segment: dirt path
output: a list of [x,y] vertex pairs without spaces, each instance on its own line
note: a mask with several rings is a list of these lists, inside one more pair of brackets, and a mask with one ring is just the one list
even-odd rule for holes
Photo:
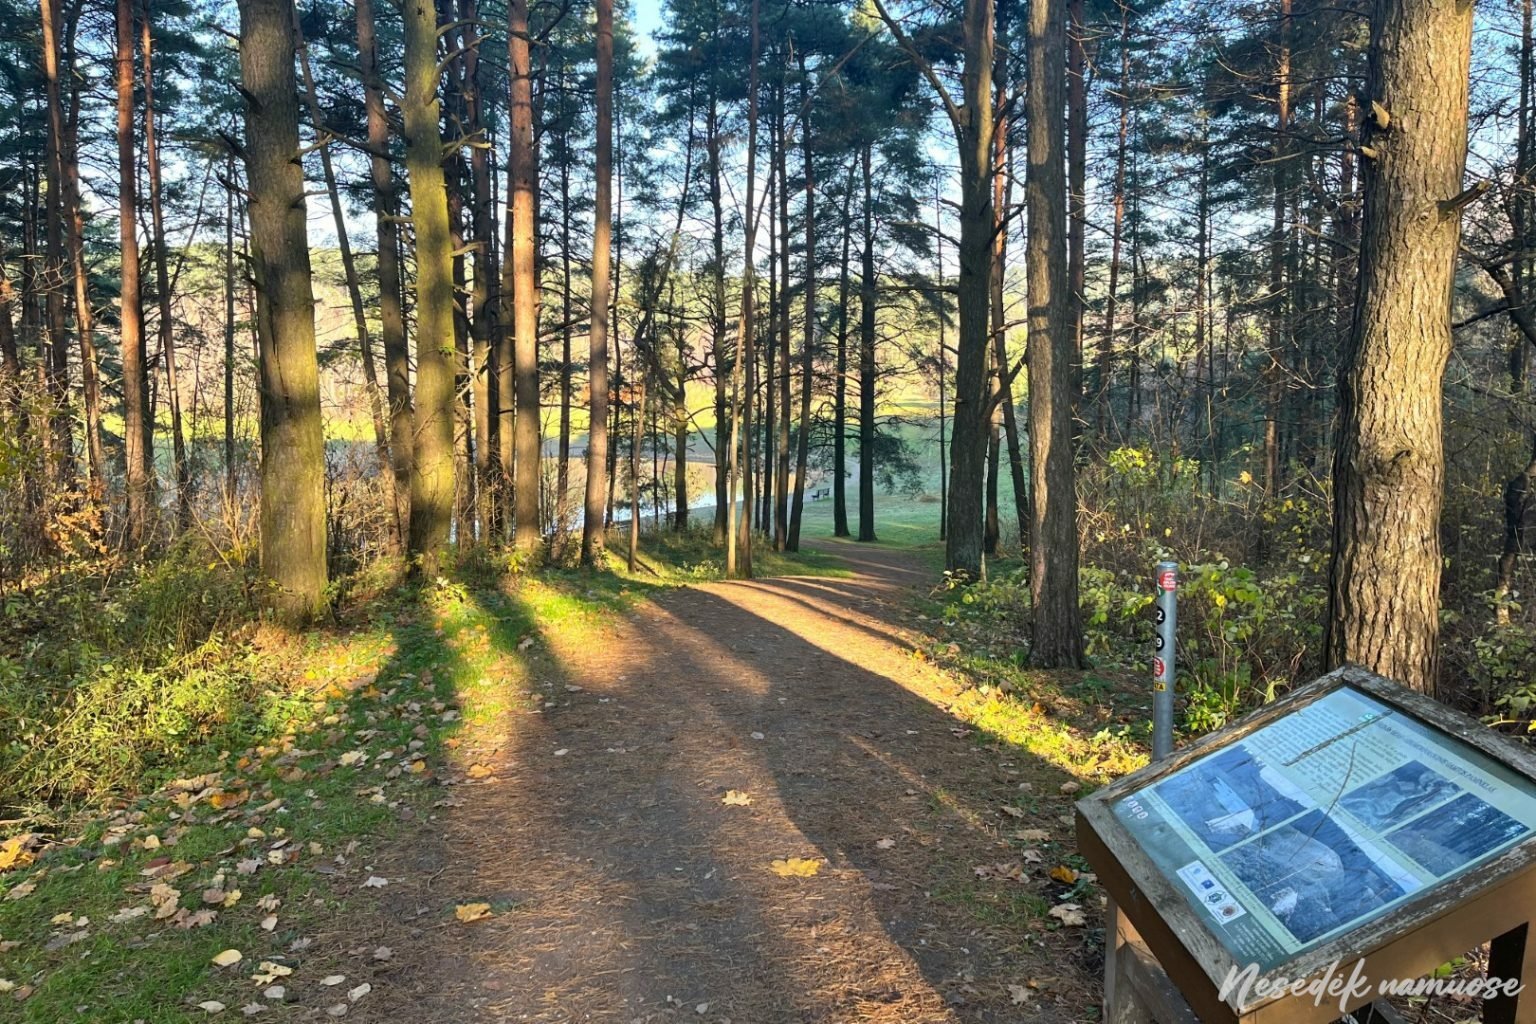
[[[899,621],[913,588],[930,580],[910,552],[843,545],[835,549],[857,572],[851,578],[790,578],[699,586],[665,593],[629,617],[616,617],[606,644],[571,645],[551,636],[534,665],[549,702],[542,710],[511,712],[494,738],[466,736],[466,749],[496,773],[454,789],[455,801],[412,844],[389,852],[375,870],[391,879],[381,915],[346,940],[360,949],[388,945],[394,957],[375,967],[374,993],[348,1019],[445,1024],[462,1021],[615,1022],[922,1022],[1088,1019],[1095,998],[1092,930],[1046,928],[1049,891],[1035,882],[978,881],[973,866],[1008,859],[1005,831],[1038,824],[1066,845],[1070,805],[1055,769],[981,745],[945,711],[955,684],[911,654]],[[769,861],[793,856],[822,862],[815,877],[779,877]],[[468,926],[452,919],[455,904],[491,902],[496,915]],[[1038,821],[1016,822],[997,813],[1002,803],[1020,802],[1023,782]],[[750,807],[723,804],[728,789],[749,794]],[[1010,892],[976,895],[978,886],[1014,886]]]

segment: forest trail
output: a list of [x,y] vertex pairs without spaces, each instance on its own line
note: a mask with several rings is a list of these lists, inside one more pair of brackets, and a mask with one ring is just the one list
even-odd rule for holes
[[[854,572],[849,577],[797,577],[711,584],[666,591],[610,623],[605,644],[573,643],[555,633],[529,652],[547,703],[463,733],[460,761],[484,766],[418,834],[384,849],[371,870],[391,880],[369,920],[337,920],[328,945],[368,960],[364,951],[389,946],[389,962],[372,964],[373,997],[353,1006],[348,1018],[384,1022],[539,1021],[659,1022],[933,1022],[1083,1019],[1098,997],[1092,929],[1047,930],[1037,882],[1005,881],[1014,915],[975,901],[976,865],[1008,859],[1000,830],[1035,824],[1070,849],[1070,797],[1057,795],[1066,775],[1025,755],[980,746],[946,710],[957,684],[912,653],[899,622],[915,589],[932,580],[914,552],[848,544],[832,547]],[[769,862],[789,857],[821,862],[813,877],[782,877]],[[466,925],[455,919],[456,906],[489,902],[493,915]],[[1000,815],[1001,804],[1033,803],[1037,822]],[[724,803],[731,790],[749,795],[750,806]]]

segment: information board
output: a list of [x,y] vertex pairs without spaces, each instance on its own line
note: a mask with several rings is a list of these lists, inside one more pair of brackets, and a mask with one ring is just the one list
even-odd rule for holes
[[1343,932],[1354,929],[1439,882],[1467,872],[1536,831],[1536,784],[1477,750],[1352,687],[1343,686],[1117,800],[1111,811],[1200,915],[1237,963],[1268,969]]

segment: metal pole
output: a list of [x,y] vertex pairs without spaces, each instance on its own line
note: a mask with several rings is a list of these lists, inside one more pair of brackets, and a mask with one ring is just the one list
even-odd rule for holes
[[1177,611],[1178,564],[1170,560],[1157,563],[1155,576],[1156,586],[1155,620],[1156,624],[1153,659],[1153,760],[1159,760],[1171,754],[1173,747],[1173,725]]

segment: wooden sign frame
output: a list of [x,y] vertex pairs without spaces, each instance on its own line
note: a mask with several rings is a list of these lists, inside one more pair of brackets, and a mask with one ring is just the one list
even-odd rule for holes
[[[1119,970],[1144,973],[1149,952],[1195,1016],[1208,1024],[1324,1024],[1341,1016],[1338,998],[1278,996],[1242,1004],[1233,993],[1225,1002],[1218,993],[1229,972],[1243,968],[1164,871],[1159,869],[1111,808],[1118,801],[1342,687],[1354,689],[1475,750],[1536,785],[1536,752],[1429,698],[1355,667],[1334,671],[1249,714],[1237,722],[1091,794],[1077,803],[1077,841],[1111,899],[1107,929],[1106,1018],[1109,1024],[1154,1017],[1164,1024],[1180,1024],[1178,1007],[1169,1003],[1168,994],[1141,998],[1140,1012],[1126,1013],[1109,1004],[1133,994],[1114,991]],[[1489,976],[1536,981],[1536,941],[1526,941],[1531,920],[1536,917],[1536,833],[1532,833],[1488,861],[1435,883],[1385,912],[1259,973],[1260,980],[1311,978],[1339,962],[1347,972],[1357,960],[1372,987],[1383,979],[1416,979],[1485,942],[1493,940]],[[1527,996],[1501,996],[1485,1001],[1485,1019],[1492,1024],[1536,1024],[1536,991]],[[1372,1001],[1353,999],[1352,1011]]]

